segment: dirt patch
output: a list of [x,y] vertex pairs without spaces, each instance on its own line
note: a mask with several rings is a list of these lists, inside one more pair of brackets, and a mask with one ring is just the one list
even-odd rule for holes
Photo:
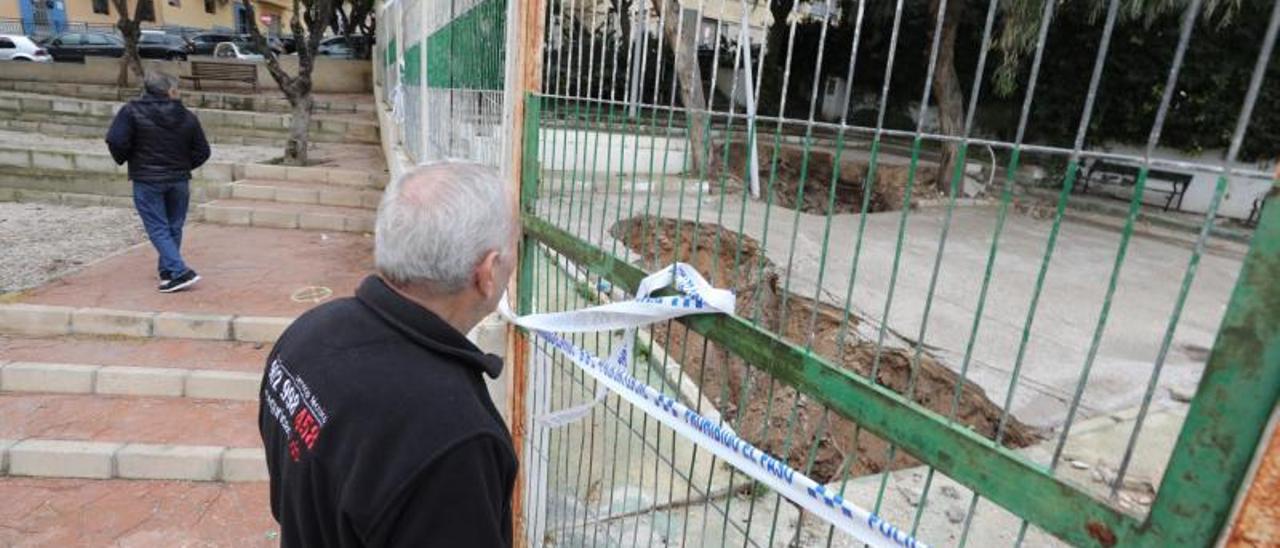
[[[854,328],[864,320],[852,314],[843,330],[844,310],[792,294],[783,294],[777,270],[754,239],[712,225],[639,216],[617,222],[610,233],[643,257],[650,267],[665,264],[678,258],[736,292],[739,316],[759,320],[759,325],[797,345],[811,343],[814,352],[865,378],[875,373],[876,382],[902,395],[910,391],[910,399],[944,416],[951,415],[959,376],[925,352],[912,371],[913,350],[884,347],[878,355],[875,341],[859,339]],[[711,343],[678,323],[653,326],[654,336],[702,388],[704,394],[735,427],[739,435],[777,456],[785,453],[791,466],[804,471],[812,461],[810,476],[819,481],[836,480],[847,466],[853,476],[917,466],[920,462],[901,451],[889,458],[889,444],[846,419],[822,412],[824,406],[753,368],[717,344]],[[988,439],[994,438],[1002,410],[975,383],[963,382],[955,420]],[[1024,447],[1040,439],[1034,429],[1009,416],[1003,442],[1008,447]]]
[[[862,212],[864,197],[867,201],[867,211],[871,213],[902,209],[907,184],[910,177],[910,166],[891,163],[881,159],[876,167],[875,183],[871,186],[869,196],[865,185],[868,179],[869,162],[861,159],[841,159],[837,170],[834,152],[815,148],[807,153],[801,146],[778,145],[775,174],[773,145],[758,144],[759,176],[763,188],[773,174],[776,178],[773,184],[773,203],[789,208],[820,215]],[[935,198],[941,195],[934,186],[938,168],[931,164],[920,163],[916,170],[916,183],[913,190],[912,201]],[[729,159],[735,179],[747,172],[747,149],[744,143],[732,143],[730,147]],[[831,183],[834,175],[838,175],[832,196],[833,189]],[[734,183],[738,185],[744,184],[739,180]]]
[[30,203],[0,203],[0,248],[3,252],[3,258],[0,262],[0,294],[34,287],[77,270],[90,263],[144,240],[145,236],[136,214],[133,210],[102,207],[76,207]]

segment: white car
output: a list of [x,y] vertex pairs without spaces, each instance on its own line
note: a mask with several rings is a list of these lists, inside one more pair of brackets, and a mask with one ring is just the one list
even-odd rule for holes
[[46,50],[38,45],[28,37],[20,35],[0,34],[0,60],[21,61],[51,63],[53,60]]
[[263,60],[264,56],[255,49],[252,45],[245,43],[221,42],[215,48],[213,54],[214,58],[225,60],[241,60],[254,61]]

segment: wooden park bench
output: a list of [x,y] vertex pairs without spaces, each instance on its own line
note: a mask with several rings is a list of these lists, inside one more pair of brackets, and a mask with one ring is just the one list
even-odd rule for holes
[[183,79],[194,81],[195,89],[201,90],[201,80],[226,81],[240,82],[253,85],[254,93],[258,93],[258,72],[256,64],[228,63],[223,62],[191,61],[191,76],[182,76]]
[[[1176,203],[1175,210],[1181,210],[1182,200],[1193,177],[1192,174],[1148,168],[1146,190],[1168,195],[1162,210],[1167,211]],[[1121,185],[1134,185],[1141,168],[1137,165],[1101,159],[1094,159],[1085,166],[1080,192],[1087,192],[1090,183],[1098,183],[1108,176],[1119,180]]]

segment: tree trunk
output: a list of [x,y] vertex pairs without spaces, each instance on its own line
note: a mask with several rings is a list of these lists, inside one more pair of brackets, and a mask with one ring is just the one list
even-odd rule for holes
[[117,87],[122,90],[129,86],[129,76],[133,75],[139,85],[143,82],[145,74],[138,51],[138,44],[140,37],[140,24],[136,12],[133,18],[129,17],[128,0],[112,0],[118,14],[116,26],[123,38],[124,44],[124,54],[121,58],[117,81]]
[[[298,75],[290,76],[280,64],[277,55],[268,48],[266,41],[257,25],[250,25],[250,35],[264,55],[267,69],[292,106],[290,132],[284,151],[284,164],[304,166],[308,159],[309,130],[311,116],[314,106],[311,77],[320,41],[331,22],[334,12],[333,0],[311,0],[305,4],[305,12],[299,0],[294,0],[290,26],[297,43]],[[250,20],[256,20],[252,1],[246,1],[244,5]],[[301,15],[306,25],[298,20]]]
[[305,166],[308,160],[309,126],[314,105],[313,99],[310,92],[293,102],[289,137],[286,144],[285,157],[285,163],[291,165]]
[[773,20],[767,31],[765,56],[761,70],[760,102],[757,108],[760,113],[783,115],[779,110],[781,99],[789,37],[789,27],[787,20],[795,4],[795,0],[770,0],[769,7]]
[[[955,45],[963,4],[963,0],[949,0],[944,15],[932,93],[938,106],[941,133],[947,135],[963,135],[964,100],[955,66]],[[949,188],[959,146],[957,142],[949,141],[943,143],[935,184],[938,190],[944,192]],[[940,0],[931,0],[931,7],[935,25],[939,14]]]
[[[697,56],[697,27],[678,30],[683,21],[683,13],[676,0],[663,0],[665,44],[673,51],[675,73],[678,77],[680,99],[686,110],[694,169],[710,178],[718,173],[717,148],[710,134],[710,119]],[[680,40],[678,47],[673,47],[678,36]]]

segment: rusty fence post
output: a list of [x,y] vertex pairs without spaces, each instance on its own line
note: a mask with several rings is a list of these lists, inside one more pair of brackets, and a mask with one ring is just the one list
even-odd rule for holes
[[[536,173],[526,174],[526,165],[537,166],[536,162],[526,164],[524,145],[527,93],[539,91],[541,79],[541,58],[544,0],[507,0],[503,124],[506,129],[503,172],[509,182],[517,219],[523,210],[522,183],[527,176],[536,177]],[[513,443],[518,455],[524,455],[529,418],[528,383],[529,342],[523,332],[508,324],[507,341],[509,396],[508,406]],[[512,495],[513,534],[515,547],[527,546],[530,535],[525,517],[529,463],[521,462]],[[528,271],[527,240],[522,243],[516,277],[509,284],[508,296],[515,300],[513,308],[520,314],[529,313],[522,304],[529,301],[521,298],[521,291],[528,292],[532,280],[524,274]]]

